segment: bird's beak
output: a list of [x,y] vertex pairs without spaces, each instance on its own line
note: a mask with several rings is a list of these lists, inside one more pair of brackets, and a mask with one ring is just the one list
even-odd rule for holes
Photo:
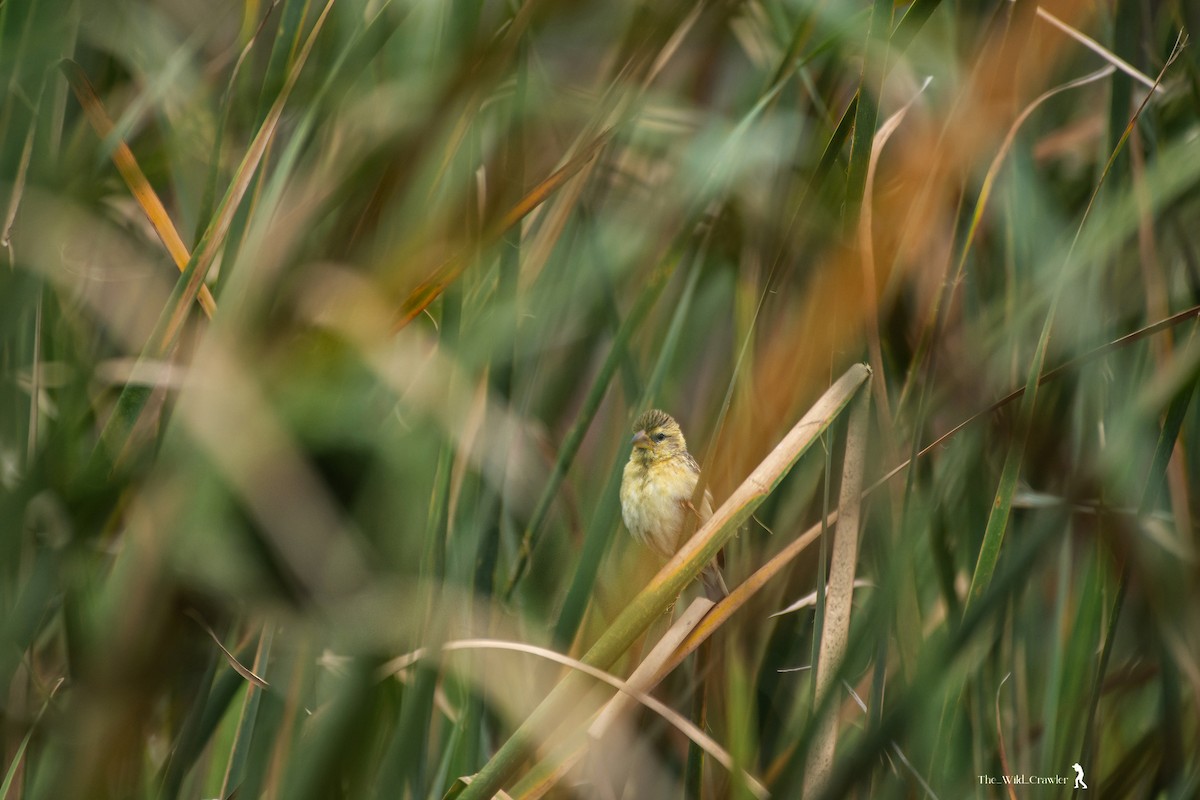
[[652,445],[651,441],[645,430],[639,430],[632,438],[632,445],[636,448],[649,449]]

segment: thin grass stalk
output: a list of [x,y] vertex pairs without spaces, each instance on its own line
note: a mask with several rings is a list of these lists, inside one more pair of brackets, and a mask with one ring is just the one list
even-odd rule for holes
[[[162,360],[173,350],[186,319],[187,311],[197,295],[228,231],[239,203],[250,185],[258,166],[275,134],[283,109],[334,2],[328,1],[309,34],[304,47],[280,93],[246,153],[216,214],[183,271],[142,353],[141,359]],[[119,395],[116,405],[101,434],[102,449],[107,449],[107,456],[115,462],[122,454],[149,397],[146,387],[127,385]]]
[[[192,258],[164,206],[123,138],[116,134],[113,124],[83,69],[74,61],[63,59],[60,67],[85,114],[99,138],[104,141],[113,136],[116,144],[111,153],[112,161],[175,264],[182,273]],[[207,287],[202,285],[197,295],[197,302],[210,320],[217,310],[215,300]]]
[[25,753],[41,720],[58,690],[66,680],[60,678],[50,690],[40,709],[30,724],[26,733],[17,747],[6,771],[4,779],[0,786],[0,800],[7,800],[9,794],[23,769]]
[[628,356],[628,344],[657,300],[673,270],[663,268],[654,271],[646,286],[638,296],[627,317],[621,322],[608,354],[589,390],[573,423],[558,450],[552,471],[531,515],[522,538],[517,560],[505,591],[505,601],[509,600],[527,570],[532,554],[541,538],[542,528],[568,471],[609,387],[614,374]]
[[[245,21],[249,35],[234,64],[218,104],[220,110],[215,127],[213,146],[209,160],[208,178],[202,190],[194,235],[195,240],[201,238],[212,216],[222,169],[222,154],[225,134],[233,107],[233,99],[242,68],[268,21],[271,14],[282,0],[271,0],[270,5],[253,31],[248,31],[251,18],[251,6],[247,4]],[[218,277],[218,288],[223,281]]]
[[[616,498],[623,468],[623,458],[618,458],[614,463],[597,509],[589,525],[577,567],[555,626],[554,640],[559,646],[566,647],[574,640],[589,602],[601,561],[616,523],[617,511]],[[676,350],[684,323],[690,310],[709,238],[707,234],[699,241],[693,241],[679,261],[672,260],[660,267],[650,285],[641,294],[652,304],[680,262],[688,265],[688,278],[674,311],[653,369],[635,409],[635,414],[656,397]]]
[[[838,516],[834,538],[828,590],[826,596],[826,620],[821,632],[821,645],[816,670],[814,708],[822,708],[827,695],[838,686],[836,678],[846,654],[849,634],[851,605],[857,561],[871,393],[863,391],[853,400],[849,410],[846,452],[839,495]],[[819,793],[830,776],[838,734],[838,718],[835,705],[824,713],[808,756],[808,765],[805,775],[805,797]]]
[[[521,264],[522,231],[520,224],[514,224],[501,235],[498,260],[499,277],[491,314],[497,314],[507,311],[514,316],[500,325],[511,331],[507,349],[492,353],[495,360],[490,368],[492,390],[504,405],[509,405],[512,397],[513,366],[516,355],[516,343],[519,330],[518,281]],[[491,596],[495,583],[500,540],[507,503],[503,488],[506,484],[506,459],[495,483],[495,516],[486,518],[475,584],[482,594]],[[518,45],[516,84],[511,112],[509,136],[504,153],[504,173],[501,179],[516,188],[517,195],[524,180],[523,128],[520,120],[526,88],[526,61],[524,45]],[[506,451],[511,447],[511,442],[501,442],[500,446]],[[493,504],[485,501],[485,508]]]
[[[256,686],[249,685],[244,699],[233,747],[228,760],[221,792],[221,797],[228,797],[243,781],[255,736],[263,690]],[[260,636],[254,663],[255,674],[266,674],[267,663],[270,659],[274,635],[274,626],[265,626]]]
[[[1133,106],[1133,82],[1129,75],[1118,70],[1111,80],[1106,125],[1106,150],[1117,153],[1113,163],[1113,171],[1127,186],[1130,169],[1130,159],[1128,151],[1118,147],[1130,116],[1130,110]],[[1133,2],[1118,3],[1114,10],[1114,18],[1112,22],[1112,47],[1109,52],[1125,63],[1125,59],[1135,58],[1141,33],[1142,10]],[[1118,187],[1110,183],[1110,191],[1116,191]]]
[[858,224],[858,215],[862,206],[873,145],[878,114],[878,99],[886,70],[888,33],[890,29],[893,3],[888,0],[874,0],[864,48],[864,57],[852,138],[850,161],[847,173],[844,210],[846,215],[843,220],[847,235],[852,235]]
[[30,378],[30,398],[25,457],[27,467],[33,463],[38,450],[39,424],[42,413],[41,409],[43,360],[42,352],[45,333],[43,326],[44,287],[39,285],[36,295],[32,335],[32,346]]
[[[396,787],[406,786],[413,797],[419,797],[425,792],[427,784],[427,764],[431,744],[429,733],[433,719],[435,694],[438,686],[440,669],[437,661],[416,664],[414,678],[402,697],[393,735],[385,751],[376,781],[375,800],[386,800],[392,796]],[[439,450],[437,470],[430,499],[425,538],[426,545],[420,570],[422,579],[428,581],[430,587],[426,599],[426,617],[422,632],[422,641],[432,641],[441,634],[434,627],[434,611],[440,597],[439,587],[445,579],[446,546],[449,530],[450,473],[454,455],[453,445],[444,444]],[[447,302],[458,294],[452,290],[447,296]],[[443,332],[447,328],[443,317]]]
[[[701,571],[779,483],[799,458],[842,411],[869,377],[871,371],[864,365],[858,364],[851,367],[822,397],[692,538],[677,553],[623,611],[582,659],[588,665],[603,669],[611,665]],[[491,797],[512,775],[541,736],[554,729],[567,708],[577,702],[581,687],[575,678],[568,676],[548,696],[481,770],[462,796],[463,800],[481,800]]]
[[36,118],[30,121],[12,185],[12,189],[5,214],[2,231],[0,229],[0,249],[4,249],[8,253],[10,266],[16,262],[12,247],[12,230],[17,217],[21,199],[24,192],[29,166],[32,159],[34,141],[37,129]]

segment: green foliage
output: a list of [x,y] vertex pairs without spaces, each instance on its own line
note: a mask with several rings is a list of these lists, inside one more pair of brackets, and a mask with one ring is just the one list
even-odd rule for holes
[[[1200,19],[1187,1],[1094,3],[1062,21],[1027,0],[970,4],[756,0],[746,3],[419,3],[402,0],[28,0],[0,2],[0,737],[0,798],[476,798],[502,785],[517,797],[800,796],[1000,796],[1005,776],[1065,778],[1045,796],[1071,795],[1076,761],[1102,796],[1194,797],[1200,781],[1200,589],[1195,501],[1200,431],[1192,397],[1200,371],[1200,55],[1179,36]],[[624,533],[616,495],[633,417],[657,406],[679,419],[721,511],[703,550],[666,570]],[[678,591],[722,543],[730,597],[686,638],[653,697],[704,725],[729,767],[646,707],[627,713],[598,741],[585,731],[613,689],[539,651],[497,649],[496,641],[542,647],[627,677],[661,637]],[[872,394],[856,590],[829,692],[814,691],[825,595],[775,617],[830,575],[820,528],[848,458],[841,412],[859,386]],[[825,718],[839,721],[828,779],[805,780]],[[840,375],[842,393],[798,440],[786,436]]]

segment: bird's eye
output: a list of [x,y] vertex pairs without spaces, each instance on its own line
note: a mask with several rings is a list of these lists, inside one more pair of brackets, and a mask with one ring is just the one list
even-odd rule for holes
[[662,432],[658,432],[653,435],[652,438],[655,442],[662,442],[667,438],[666,434]]

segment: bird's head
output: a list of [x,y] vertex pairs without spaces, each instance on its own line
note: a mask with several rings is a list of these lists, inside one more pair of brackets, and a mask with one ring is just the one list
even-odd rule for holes
[[667,460],[688,452],[686,443],[679,425],[671,416],[660,410],[655,409],[643,413],[634,425],[631,458],[646,464]]

